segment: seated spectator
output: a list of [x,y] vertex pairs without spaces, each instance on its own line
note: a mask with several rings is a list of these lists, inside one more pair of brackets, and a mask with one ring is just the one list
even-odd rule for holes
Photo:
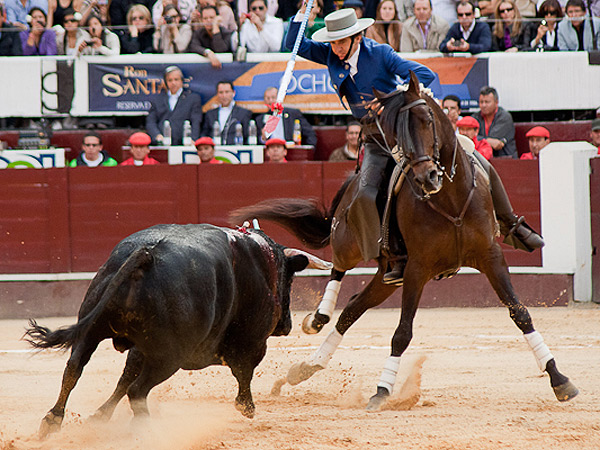
[[47,20],[46,13],[41,8],[33,7],[29,13],[31,20],[30,29],[21,31],[20,36],[22,47],[22,54],[25,56],[40,56],[57,55],[56,35],[54,30],[46,28]]
[[90,39],[89,34],[79,27],[79,21],[81,14],[75,12],[72,8],[69,8],[64,11],[63,19],[64,27],[58,26],[54,27],[56,33],[57,55],[65,55],[74,56],[78,55],[80,44],[85,40]]
[[[120,32],[128,25],[127,16],[128,12],[134,4],[141,4],[146,7],[150,12],[155,2],[154,0],[110,0],[108,6],[108,13],[110,20],[106,23],[110,23],[114,30]],[[84,0],[84,5],[86,1],[94,1],[92,0]],[[108,0],[95,0],[99,2]]]
[[196,53],[208,57],[213,68],[219,69],[223,66],[220,61],[214,53],[232,53],[235,51],[232,39],[232,34],[234,37],[235,45],[237,48],[237,34],[222,27],[222,18],[218,13],[216,6],[205,6],[200,11],[202,23],[202,27],[196,27],[193,32],[187,51],[191,53]]
[[440,51],[447,53],[450,52],[468,52],[475,54],[489,51],[492,45],[491,32],[488,25],[475,19],[474,13],[475,9],[473,4],[467,1],[463,0],[456,7],[458,22],[451,26],[444,40],[440,45]]
[[42,10],[45,16],[47,15],[48,7],[48,0],[6,0],[0,3],[4,3],[4,7],[6,14],[6,20],[21,30],[28,30],[29,28],[27,17],[32,9],[36,7]]
[[218,14],[221,18],[221,22],[220,26],[233,33],[238,30],[236,18],[231,6],[226,0],[203,0],[198,0],[197,5],[191,16],[190,22],[194,31],[198,28],[202,27],[203,25],[200,11],[207,6],[212,6],[217,8]]
[[334,162],[343,161],[354,161],[358,159],[360,151],[359,139],[361,131],[361,127],[360,123],[356,121],[351,121],[346,127],[345,138],[346,136],[346,143],[341,147],[334,149],[327,160]]
[[351,8],[355,10],[357,18],[359,19],[363,17],[365,8],[362,0],[344,0],[342,6],[342,8]]
[[[241,20],[243,17],[251,12],[249,5],[250,0],[226,0],[229,1],[233,10],[237,12],[237,17]],[[281,17],[277,14],[279,7],[279,1],[284,2],[290,0],[266,0],[267,4],[267,14],[276,17]],[[294,2],[297,0],[292,0],[290,1]]]
[[68,10],[73,10],[77,12],[81,11],[82,4],[82,0],[48,0],[48,27],[56,26],[57,25],[64,26],[64,22],[65,12]]
[[[560,22],[560,26],[558,32],[558,46],[560,50],[579,51],[588,51],[593,50],[595,40],[598,49],[600,46],[600,18],[594,17],[591,18],[586,15],[586,8],[583,0],[569,0],[566,5],[565,10],[567,16]],[[592,38],[592,23],[593,22],[594,35]]]
[[521,16],[517,7],[513,0],[501,0],[495,10],[495,22],[493,27],[492,46],[493,51],[515,52],[521,49],[529,47],[529,42],[525,42],[526,23],[521,20]]
[[527,28],[529,39],[526,36],[525,42],[529,41],[530,48],[541,49],[545,51],[559,51],[557,33],[559,22],[564,15],[560,3],[556,0],[545,0],[540,7],[538,13],[538,21],[530,22]]
[[600,118],[597,118],[592,121],[591,125],[590,138],[592,145],[596,146],[598,149],[598,153],[600,156]]
[[219,106],[206,112],[201,133],[202,136],[211,136],[215,138],[214,133],[215,121],[218,125],[220,135],[218,137],[222,145],[235,145],[236,126],[238,123],[242,125],[244,143],[247,143],[248,129],[249,122],[252,116],[252,112],[235,104],[234,98],[235,94],[233,83],[229,81],[220,81],[217,85],[217,98]]
[[516,145],[514,137],[515,133],[515,127],[510,113],[499,106],[497,92],[493,87],[485,86],[480,90],[479,101],[480,111],[472,116],[479,122],[479,128],[478,139],[486,138],[493,150],[493,157],[502,157],[517,158],[517,154]]
[[444,111],[449,119],[455,131],[457,130],[457,121],[462,118],[460,115],[461,111],[460,104],[460,99],[456,96],[451,94],[444,97],[442,103],[442,107]]
[[[314,0],[314,1],[304,33],[307,38],[311,38],[314,33],[320,29],[325,27],[324,19],[317,16],[322,12],[323,4],[323,0]],[[290,52],[285,45],[287,34],[289,28],[290,22],[294,17],[290,17],[284,24],[284,37],[282,40],[282,46],[280,50],[282,52]],[[302,0],[297,4],[297,8],[300,9],[302,4]]]
[[484,158],[488,160],[492,158],[493,152],[492,148],[485,139],[478,140],[477,136],[479,128],[479,124],[477,120],[470,116],[466,116],[457,121],[456,125],[460,134],[467,137],[473,141],[475,148]]
[[[536,1],[532,0],[515,0],[516,9],[518,9],[521,17],[532,18],[536,16]],[[482,17],[486,17],[490,19],[494,19],[495,12],[499,3],[499,0],[480,0],[477,4],[480,9],[480,13]]]
[[83,137],[82,150],[78,156],[69,163],[70,167],[82,166],[86,167],[109,166],[115,166],[118,164],[116,160],[110,157],[103,148],[101,136],[95,132],[89,132]]
[[150,12],[144,5],[138,4],[132,5],[127,14],[127,22],[128,28],[120,33],[121,51],[122,54],[148,53],[154,53],[153,40],[153,34],[154,30],[152,24]]
[[449,30],[449,24],[442,18],[432,14],[432,9],[430,0],[416,0],[414,4],[414,16],[409,18],[404,22],[402,32],[400,50],[402,52],[413,52],[421,50],[438,51],[441,44]]
[[181,17],[181,22],[184,23],[188,21],[191,17],[192,13],[196,7],[196,0],[156,0],[151,9],[152,13],[152,19],[155,26],[158,27],[161,25],[161,20],[164,16],[164,10],[168,4],[176,7]]
[[202,110],[201,99],[199,95],[183,89],[183,72],[176,66],[170,66],[165,69],[164,78],[167,90],[160,93],[158,97],[151,102],[151,107],[146,119],[146,129],[154,142],[163,142],[164,121],[169,120],[171,128],[171,145],[183,145],[183,129],[185,120],[189,121],[192,128],[192,141],[200,137],[200,129],[202,118]]
[[215,159],[215,144],[212,138],[208,137],[201,137],[195,141],[195,145],[197,150],[197,153],[200,159],[200,164],[223,164],[223,161]]
[[[288,142],[293,142],[294,127],[295,121],[298,120],[301,128],[301,139],[302,145],[307,145],[316,146],[317,142],[316,135],[312,126],[300,111],[296,109],[284,107],[280,120],[276,128],[270,137],[283,139]],[[261,133],[262,138],[261,142],[266,142],[266,137],[264,127],[268,119],[271,115],[271,105],[276,102],[278,89],[274,87],[268,87],[264,93],[264,101],[268,108],[267,113],[257,116],[257,126]]]
[[181,16],[176,6],[172,4],[167,4],[163,11],[163,16],[159,21],[158,28],[154,35],[154,49],[159,53],[168,54],[181,53],[185,53],[192,37],[192,30],[190,25],[185,23],[181,25]]
[[136,132],[130,136],[129,141],[131,148],[131,157],[127,159],[120,164],[122,166],[131,166],[154,165],[160,164],[157,160],[149,156],[150,151],[149,146],[151,142],[151,138],[146,133],[140,132]]
[[400,49],[400,42],[402,30],[402,23],[399,21],[396,6],[393,0],[382,0],[378,5],[376,11],[376,22],[367,29],[365,35],[368,38],[372,39],[381,44],[389,44],[397,53]]
[[243,16],[241,20],[240,35],[240,45],[246,48],[248,52],[257,52],[261,53],[274,52],[279,52],[282,44],[283,32],[283,20],[267,14],[267,0],[252,0],[250,4],[250,12],[247,16]]
[[521,154],[520,160],[527,160],[538,159],[540,151],[546,146],[550,143],[550,136],[549,131],[545,128],[540,126],[536,126],[529,130],[526,134],[528,141],[529,148],[529,152]]
[[79,50],[80,54],[85,55],[101,55],[108,56],[119,55],[121,50],[120,42],[118,36],[105,27],[100,17],[90,13],[86,25],[90,36],[79,44]]
[[286,163],[288,162],[286,158],[287,154],[286,143],[283,139],[277,138],[271,138],[266,141],[265,146],[265,153],[267,157],[267,162],[272,163]]
[[18,29],[16,29],[14,25],[5,20],[5,14],[4,5],[0,2],[0,56],[18,56],[22,54],[22,47]]
[[104,0],[83,0],[81,8],[81,16],[80,23],[85,23],[89,15],[93,13],[95,15],[101,18],[102,22],[105,24],[109,24],[112,22],[110,20],[108,1]]

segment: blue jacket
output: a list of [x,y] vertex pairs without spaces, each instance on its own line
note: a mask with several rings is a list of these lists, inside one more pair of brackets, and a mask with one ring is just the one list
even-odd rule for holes
[[[341,61],[332,51],[330,43],[321,43],[303,37],[298,54],[307,59],[328,66],[331,82],[341,100],[345,97],[355,118],[362,118],[367,112],[364,105],[374,98],[373,89],[388,93],[396,89],[398,85],[408,81],[411,69],[416,74],[422,84],[428,86],[435,78],[435,73],[422,64],[399,57],[392,47],[386,44],[380,44],[368,38],[362,39],[358,61],[358,71],[353,80],[349,75],[350,64]],[[285,44],[290,50],[293,46],[301,23],[292,20]]]
[[[480,22],[476,22],[475,26],[467,41],[470,45],[469,53],[474,54],[491,51],[492,43],[492,36],[490,28],[486,23]],[[450,52],[447,47],[448,41],[452,38],[459,42],[462,37],[463,39],[460,23],[456,22],[450,28],[445,38],[440,45],[440,52]]]

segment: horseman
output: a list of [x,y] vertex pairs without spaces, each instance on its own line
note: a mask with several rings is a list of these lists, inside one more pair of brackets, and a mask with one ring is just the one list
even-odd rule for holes
[[[374,23],[373,19],[358,19],[353,9],[342,9],[331,13],[325,17],[326,27],[315,32],[311,39],[303,37],[298,53],[302,57],[328,67],[332,84],[344,106],[345,99],[354,117],[359,120],[367,115],[374,99],[373,88],[386,94],[394,91],[410,77],[410,71],[414,72],[425,87],[435,79],[435,74],[427,67],[414,61],[404,60],[388,44],[380,44],[363,36],[364,30]],[[363,132],[364,142],[364,157],[361,168],[359,190],[349,211],[348,220],[357,238],[363,259],[366,261],[380,257],[379,233],[372,230],[380,230],[380,214],[377,207],[377,196],[385,176],[386,167],[393,157],[378,142],[377,136]],[[514,215],[504,189],[491,187],[494,206],[504,205],[504,211],[498,215],[503,232],[510,233],[529,250],[543,246],[542,238]],[[406,258],[397,260],[383,278],[383,283],[401,285]],[[307,4],[306,0],[291,22],[285,45],[291,49],[296,39]]]

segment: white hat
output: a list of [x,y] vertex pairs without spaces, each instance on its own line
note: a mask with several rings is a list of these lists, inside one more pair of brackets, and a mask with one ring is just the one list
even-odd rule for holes
[[345,8],[328,14],[324,19],[326,27],[318,30],[312,35],[312,39],[319,42],[329,42],[338,40],[352,36],[366,29],[374,23],[374,19],[368,18],[364,18],[358,19],[355,10],[351,8]]

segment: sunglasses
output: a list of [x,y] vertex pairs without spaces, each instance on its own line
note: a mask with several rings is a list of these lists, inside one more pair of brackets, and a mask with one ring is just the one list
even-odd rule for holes
[[513,7],[509,7],[511,8],[499,9],[499,13],[501,14],[512,11],[515,9]]
[[72,22],[74,23],[78,22],[78,20],[73,18],[68,18],[64,19],[65,24],[66,23],[68,22]]
[[263,6],[254,6],[256,7],[251,7],[251,11],[262,11],[266,8]]
[[132,20],[144,20],[146,19],[142,16],[132,16]]
[[458,13],[457,16],[460,17],[469,17],[473,15],[473,13],[471,12],[467,13]]
[[544,12],[544,16],[548,15],[557,16],[558,16],[558,11],[554,10],[548,10]]
[[91,147],[99,147],[103,144],[97,143],[83,143],[84,146]]

